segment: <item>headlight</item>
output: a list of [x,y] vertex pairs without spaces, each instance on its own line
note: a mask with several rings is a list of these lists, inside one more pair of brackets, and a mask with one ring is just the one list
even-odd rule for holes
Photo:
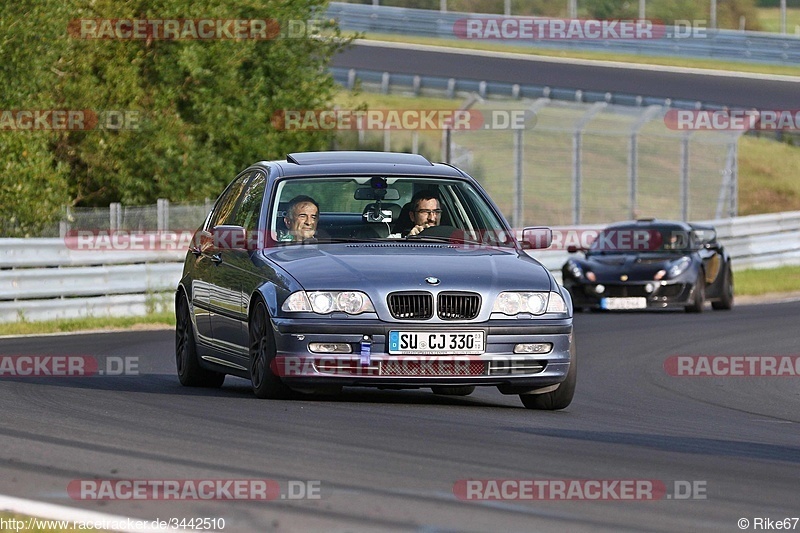
[[528,313],[534,315],[540,315],[544,313],[566,313],[566,305],[560,294],[553,292],[502,292],[496,297],[493,307],[492,312],[501,313],[507,315],[512,316],[522,313]]
[[687,270],[691,263],[691,258],[684,256],[676,262],[669,268],[668,273],[671,278],[677,277],[685,271]]
[[288,312],[313,312],[319,314],[328,314],[334,312],[342,312],[353,315],[368,312],[374,312],[374,308],[369,298],[365,293],[358,291],[313,291],[309,292],[299,291],[290,295],[283,303],[282,310]]

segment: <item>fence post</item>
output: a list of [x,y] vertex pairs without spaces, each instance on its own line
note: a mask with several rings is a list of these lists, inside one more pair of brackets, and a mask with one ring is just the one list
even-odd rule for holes
[[524,209],[523,170],[523,151],[524,129],[513,129],[514,139],[513,147],[514,151],[514,169],[515,179],[513,197],[513,208],[512,225],[515,230],[523,227],[524,223],[523,216]]
[[109,203],[109,229],[112,231],[119,230],[122,224],[122,220],[121,203],[115,202]]
[[689,220],[689,181],[690,167],[689,163],[690,149],[690,134],[682,136],[681,143],[681,172],[680,176],[681,206],[681,220],[685,222]]
[[157,199],[157,231],[166,231],[169,227],[169,199]]
[[730,149],[731,154],[731,161],[732,161],[730,178],[731,182],[730,201],[729,217],[732,218],[738,216],[738,139],[731,143]]
[[583,115],[575,124],[573,130],[573,172],[572,181],[573,203],[572,213],[573,225],[579,225],[581,222],[581,198],[582,176],[581,160],[582,158],[582,138],[583,130],[590,120],[608,105],[606,102],[595,102]]
[[71,213],[71,206],[67,205],[66,204],[65,209],[64,217],[59,222],[59,234],[60,238],[64,239],[69,231],[70,227]]

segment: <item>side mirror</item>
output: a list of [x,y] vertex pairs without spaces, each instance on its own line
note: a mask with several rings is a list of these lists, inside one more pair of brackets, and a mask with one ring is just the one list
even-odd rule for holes
[[552,243],[552,229],[548,227],[529,227],[523,229],[522,238],[522,247],[528,249],[544,249],[549,248]]
[[219,225],[212,228],[212,235],[214,247],[218,249],[229,249],[252,250],[256,248],[257,244],[254,240],[249,240],[246,231],[243,227],[234,225]]

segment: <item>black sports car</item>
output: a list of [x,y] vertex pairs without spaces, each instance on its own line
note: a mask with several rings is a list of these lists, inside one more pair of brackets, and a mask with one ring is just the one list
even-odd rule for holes
[[249,379],[256,397],[283,398],[298,392],[335,392],[346,386],[393,388],[431,388],[436,394],[467,395],[477,386],[497,387],[502,394],[518,394],[526,407],[534,409],[564,409],[572,400],[576,378],[576,357],[570,296],[550,272],[522,249],[551,246],[552,234],[550,228],[524,228],[521,242],[477,181],[453,166],[432,163],[420,155],[364,152],[290,153],[286,160],[258,162],[240,173],[220,196],[189,250],[176,294],[176,364],[182,385],[220,387],[227,374]]
[[[730,310],[734,302],[734,284],[730,258],[716,238],[716,232],[713,227],[688,223],[651,219],[615,223],[602,230],[584,253],[584,258],[572,257],[562,267],[563,284],[571,293],[575,310],[585,308],[611,310],[633,310],[651,308],[683,308],[688,312],[702,312],[706,301],[710,301],[714,310]],[[571,254],[580,250],[574,247],[568,247]]]

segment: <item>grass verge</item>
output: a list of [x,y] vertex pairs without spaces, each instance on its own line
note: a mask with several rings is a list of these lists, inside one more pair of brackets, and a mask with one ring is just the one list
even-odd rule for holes
[[[758,9],[759,23],[764,31],[773,32],[780,32],[780,8],[776,7],[762,7]],[[800,8],[787,8],[786,12],[787,14],[786,28],[789,35],[796,35],[800,26]]]
[[735,286],[735,291],[737,295],[752,295],[756,296],[771,293],[780,293],[800,291],[800,266],[787,266],[771,269],[751,269],[734,272]]
[[77,331],[125,329],[146,326],[175,326],[174,312],[170,311],[150,314],[143,316],[119,317],[104,318],[100,317],[89,317],[77,319],[35,322],[23,322],[0,324],[0,335],[16,335],[72,332]]

